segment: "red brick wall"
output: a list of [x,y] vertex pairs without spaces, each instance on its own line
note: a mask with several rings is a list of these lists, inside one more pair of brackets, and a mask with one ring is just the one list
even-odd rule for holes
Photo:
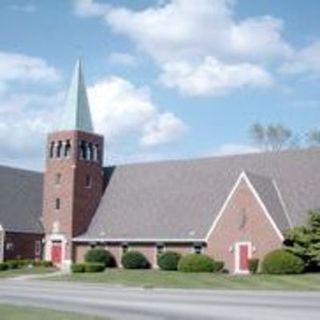
[[234,272],[235,268],[235,255],[234,246],[236,242],[246,241],[251,242],[255,249],[252,256],[261,260],[267,252],[281,246],[282,242],[263,211],[250,189],[245,180],[242,180],[238,186],[224,211],[213,232],[209,237],[205,253],[215,258],[215,259],[224,261],[226,267],[230,272]]
[[[53,133],[48,135],[46,169],[44,177],[43,221],[46,235],[51,234],[54,222],[58,221],[60,226],[59,233],[65,235],[68,242],[66,249],[66,259],[70,259],[72,250],[70,243],[72,238],[85,232],[96,210],[101,198],[103,190],[103,173],[102,169],[103,149],[103,137],[98,135],[77,131],[62,131]],[[66,141],[71,140],[71,153],[69,158],[49,159],[49,149],[52,141]],[[80,159],[80,149],[79,145],[82,140],[95,145],[98,144],[100,149],[100,158],[98,162],[94,161]],[[86,178],[87,174],[91,176],[92,184],[90,188],[85,186]],[[55,210],[55,202],[57,198],[61,199],[61,206],[60,210]],[[57,173],[61,174],[61,184],[56,186],[55,182]]]
[[[42,259],[42,251],[39,255],[35,255],[35,245],[36,241],[42,241],[43,235],[39,234],[19,233],[9,232],[5,232],[4,249],[4,260],[19,259]],[[6,250],[8,242],[12,244],[12,249]]]

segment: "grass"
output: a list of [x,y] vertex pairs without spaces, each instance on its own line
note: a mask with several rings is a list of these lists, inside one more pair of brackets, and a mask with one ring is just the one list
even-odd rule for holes
[[186,273],[165,271],[153,270],[134,270],[110,269],[102,273],[81,273],[63,275],[50,278],[52,280],[59,280],[98,283],[102,283],[114,285],[137,286],[141,287],[176,288],[196,288],[219,289],[264,289],[287,290],[320,290],[320,273],[316,274],[290,275],[264,275],[266,274],[248,276],[238,275],[230,275],[206,273]]
[[0,279],[3,278],[8,278],[23,275],[34,275],[39,274],[39,275],[52,272],[58,270],[54,268],[42,267],[34,267],[32,268],[26,267],[23,268],[6,270],[4,271],[0,271]]
[[106,318],[85,315],[75,314],[77,313],[64,312],[56,311],[48,309],[40,308],[36,308],[3,304],[0,304],[0,315],[1,320],[44,320],[42,319],[51,320],[101,320]]

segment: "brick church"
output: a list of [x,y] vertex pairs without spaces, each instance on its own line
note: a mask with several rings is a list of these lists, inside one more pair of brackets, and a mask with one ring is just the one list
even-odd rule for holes
[[41,173],[0,166],[0,260],[23,258],[46,259],[63,268],[68,268],[72,262],[82,261],[85,253],[92,246],[101,245],[114,254],[119,267],[122,253],[128,250],[137,250],[144,254],[152,266],[156,267],[156,257],[159,252],[170,250],[185,254],[193,252],[203,253],[225,262],[226,268],[232,273],[247,273],[247,258],[253,257],[262,258],[269,251],[282,245],[284,230],[306,223],[308,210],[320,208],[320,148],[206,158],[202,159],[167,161],[104,167],[104,137],[94,132],[81,66],[79,60],[76,65],[58,129],[48,135],[46,149],[46,170]]

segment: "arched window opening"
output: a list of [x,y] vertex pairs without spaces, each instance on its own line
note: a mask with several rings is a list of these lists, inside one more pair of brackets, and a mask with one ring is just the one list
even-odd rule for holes
[[94,150],[92,143],[89,143],[88,146],[88,160],[92,161],[93,159],[94,161],[94,152],[93,148]]
[[60,186],[61,184],[62,177],[61,173],[57,173],[55,177],[55,184],[56,186]]
[[70,158],[71,152],[71,145],[70,140],[68,140],[65,142],[64,149],[64,157],[69,158]]
[[86,146],[87,144],[83,139],[80,144],[80,159],[82,160],[86,160],[87,158],[87,146]]
[[92,186],[92,179],[91,175],[86,175],[85,183],[85,187],[87,188],[91,188]]
[[93,153],[93,157],[94,161],[95,161],[99,162],[100,156],[99,146],[97,143],[95,146],[94,144]]
[[61,158],[62,152],[62,141],[58,141],[58,143],[56,149],[56,156],[57,158]]
[[54,156],[55,142],[51,142],[50,147],[49,154],[49,158],[51,158],[51,160]]
[[55,208],[56,210],[60,210],[61,206],[61,202],[60,198],[56,198],[55,203]]

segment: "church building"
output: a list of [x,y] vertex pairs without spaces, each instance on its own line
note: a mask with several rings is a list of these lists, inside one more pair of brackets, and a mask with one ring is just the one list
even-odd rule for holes
[[213,157],[201,159],[165,161],[104,167],[104,137],[94,131],[80,60],[75,68],[59,126],[47,136],[45,173],[40,173],[5,167],[0,167],[0,260],[22,258],[46,259],[63,268],[68,268],[71,263],[83,261],[85,253],[93,246],[101,246],[113,253],[120,268],[122,254],[129,250],[140,251],[146,256],[152,267],[157,267],[156,257],[158,253],[168,250],[186,254],[194,252],[206,254],[223,262],[230,273],[248,273],[248,258],[253,257],[261,259],[268,252],[282,245],[284,232],[290,228],[304,224],[308,217],[308,210],[320,208],[320,148]]

